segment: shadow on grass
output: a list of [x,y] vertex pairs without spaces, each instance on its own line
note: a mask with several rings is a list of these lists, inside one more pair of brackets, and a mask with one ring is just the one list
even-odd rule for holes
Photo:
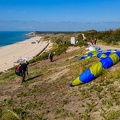
[[25,82],[30,81],[43,75],[44,74],[39,74],[41,75],[38,75],[31,77],[26,80],[27,81]]

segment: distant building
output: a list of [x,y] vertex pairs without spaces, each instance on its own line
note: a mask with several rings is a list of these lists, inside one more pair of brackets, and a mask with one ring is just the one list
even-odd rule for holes
[[71,45],[75,45],[76,41],[75,43],[75,37],[71,37]]

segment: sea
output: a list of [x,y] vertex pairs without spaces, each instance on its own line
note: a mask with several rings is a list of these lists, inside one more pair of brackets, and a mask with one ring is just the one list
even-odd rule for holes
[[20,42],[25,40],[31,38],[31,36],[27,36],[25,35],[29,33],[33,31],[0,31],[0,47],[6,46],[12,44],[17,43],[15,42]]

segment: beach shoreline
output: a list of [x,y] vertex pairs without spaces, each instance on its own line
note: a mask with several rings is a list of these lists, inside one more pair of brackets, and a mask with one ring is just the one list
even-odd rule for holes
[[38,55],[46,49],[44,48],[47,48],[49,44],[49,41],[42,41],[42,38],[37,36],[35,37],[33,37],[29,39],[23,40],[25,41],[18,42],[14,44],[9,45],[0,47],[0,72],[4,72],[12,68],[18,64],[19,64],[19,60],[23,59],[30,60],[37,55]]

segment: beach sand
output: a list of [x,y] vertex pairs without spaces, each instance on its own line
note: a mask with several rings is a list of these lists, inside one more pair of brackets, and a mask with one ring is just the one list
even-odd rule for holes
[[17,61],[20,59],[25,59],[23,58],[31,59],[36,56],[36,55],[42,51],[48,46],[49,42],[45,42],[41,41],[41,37],[33,37],[24,41],[20,42],[10,45],[2,47],[0,47],[0,72],[3,72],[13,67],[19,63]]

